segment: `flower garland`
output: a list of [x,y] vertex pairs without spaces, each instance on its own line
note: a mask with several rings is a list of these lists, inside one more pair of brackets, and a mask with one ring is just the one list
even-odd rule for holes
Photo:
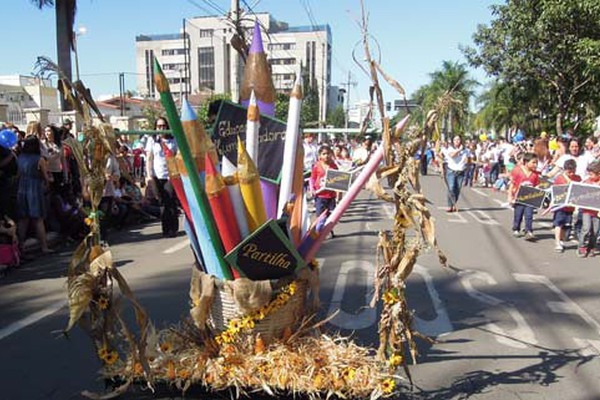
[[216,341],[219,345],[233,343],[239,333],[253,329],[256,323],[266,318],[271,313],[286,305],[291,298],[297,291],[298,287],[296,282],[293,282],[282,288],[281,291],[274,300],[257,310],[248,315],[230,320],[228,324],[228,329],[223,332],[215,338]]

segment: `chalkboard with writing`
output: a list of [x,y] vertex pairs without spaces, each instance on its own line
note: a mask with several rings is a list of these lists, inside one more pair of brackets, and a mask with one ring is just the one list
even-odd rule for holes
[[551,197],[552,207],[556,207],[560,205],[565,205],[569,188],[569,184],[565,184],[561,185],[555,185],[551,187]]
[[524,205],[530,207],[541,208],[548,193],[544,190],[531,186],[525,185],[521,185],[518,190],[516,197],[516,203]]
[[566,202],[570,205],[581,208],[596,210],[600,211],[600,186],[594,185],[571,182],[568,193]]
[[[260,119],[258,157],[257,165],[261,178],[279,184],[283,158],[283,154],[286,126],[284,122],[261,114]],[[239,136],[245,144],[247,117],[247,108],[227,101],[222,101],[213,129],[211,137],[215,144],[220,157],[225,155],[235,166],[237,163],[237,136]]]
[[292,275],[296,269],[303,267],[305,263],[295,248],[285,234],[281,229],[276,220],[269,220],[232,250],[225,256],[225,260],[244,277],[253,280],[263,280],[278,279],[287,276]]
[[337,191],[347,191],[352,183],[353,173],[350,171],[342,171],[330,168],[326,172],[324,184],[324,189],[332,190]]

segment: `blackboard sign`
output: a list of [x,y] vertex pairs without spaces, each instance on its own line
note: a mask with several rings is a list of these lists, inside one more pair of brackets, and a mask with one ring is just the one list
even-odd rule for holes
[[540,177],[538,185],[535,187],[542,189],[547,189],[551,187],[552,186],[552,182],[546,177]]
[[541,208],[547,195],[547,191],[531,186],[525,185],[521,185],[518,190],[516,197],[516,203],[518,203],[530,207]]
[[270,219],[237,246],[225,256],[225,260],[244,277],[253,280],[264,280],[277,279],[294,274],[295,270],[305,265],[303,260],[295,248],[275,220]]
[[562,185],[556,185],[551,187],[551,198],[553,208],[561,205],[565,205],[569,188],[569,184],[564,184]]
[[[267,116],[261,115],[260,119],[258,160],[257,165],[261,178],[279,184],[283,160],[284,142],[286,130],[286,123]],[[225,156],[235,165],[237,164],[237,135],[245,142],[247,118],[247,108],[227,101],[222,101],[213,129],[212,136],[220,157]]]
[[347,191],[352,183],[353,173],[350,171],[342,171],[330,168],[326,172],[325,179],[323,187],[325,189],[337,191]]
[[600,211],[600,186],[594,185],[571,182],[567,196],[566,202],[570,205],[577,207],[588,209],[596,210]]

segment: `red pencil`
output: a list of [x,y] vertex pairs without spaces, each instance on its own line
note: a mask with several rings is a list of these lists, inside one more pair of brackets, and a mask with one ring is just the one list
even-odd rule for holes
[[[209,203],[225,252],[227,253],[233,249],[241,240],[241,235],[236,220],[235,214],[228,190],[222,177],[216,169],[214,164],[210,156],[206,153],[205,162],[205,188]],[[236,270],[232,269],[235,280],[240,277]]]

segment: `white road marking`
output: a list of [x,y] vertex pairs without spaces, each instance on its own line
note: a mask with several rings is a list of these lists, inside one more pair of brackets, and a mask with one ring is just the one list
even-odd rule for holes
[[[482,302],[491,306],[499,307],[508,313],[515,323],[517,327],[510,329],[504,329],[497,324],[490,321],[486,324],[486,328],[495,333],[494,338],[500,343],[515,348],[523,349],[528,347],[526,343],[534,345],[538,343],[534,333],[521,313],[514,307],[505,303],[504,301],[493,296],[481,292],[473,287],[473,281],[482,281],[492,286],[497,285],[497,281],[488,273],[480,271],[474,271],[466,270],[459,273],[462,285],[470,296]],[[513,339],[513,337],[519,339],[518,341]]]
[[170,247],[163,251],[163,254],[172,254],[176,252],[181,250],[190,245],[190,243],[189,239],[186,239]]
[[[462,224],[468,223],[467,219],[458,212],[454,212],[452,213],[448,213],[449,217],[451,216],[456,218],[448,218],[447,221],[449,222],[460,223],[464,223]],[[439,210],[444,210],[447,208],[443,207],[438,207]]]
[[1,340],[30,325],[33,324],[46,317],[53,314],[62,308],[67,304],[66,300],[62,300],[53,304],[22,319],[15,322],[0,330],[0,340]]
[[547,287],[559,297],[565,304],[559,308],[556,304],[556,302],[548,302],[547,304],[552,311],[558,310],[558,312],[574,314],[577,315],[585,321],[600,334],[600,324],[589,314],[555,285],[545,276],[539,275],[527,274],[513,273],[514,278],[519,282],[534,283],[538,283]]
[[[492,218],[492,217],[483,211],[481,210],[474,210],[472,211],[468,211],[466,212],[470,215],[478,222],[485,225],[498,226],[500,225],[500,223]],[[484,218],[479,218],[482,217]]]
[[[339,310],[336,316],[329,322],[343,329],[354,330],[365,329],[375,324],[377,319],[377,312],[376,308],[368,307],[373,294],[370,290],[373,286],[373,282],[375,271],[375,266],[370,262],[363,260],[347,261],[342,263],[338,276],[328,312],[330,315]],[[365,299],[363,308],[355,314],[351,314],[346,312],[341,309],[341,305],[347,283],[348,273],[356,268],[361,271],[361,278],[359,282],[353,282],[354,284],[361,285],[366,289]]]
[[491,199],[495,202],[501,207],[509,209],[512,207],[510,205],[507,201],[503,201],[499,199]]
[[480,195],[485,197],[489,197],[489,194],[486,193],[478,189],[474,188],[473,188],[470,190]]
[[583,339],[577,338],[573,338],[573,340],[576,344],[576,345],[580,347],[579,354],[582,356],[596,356],[600,355],[600,340]]
[[537,224],[539,227],[546,228],[554,228],[553,224],[549,222],[543,221],[538,221]]
[[432,320],[425,320],[420,318],[415,315],[415,322],[417,330],[421,333],[428,336],[442,336],[451,332],[454,330],[446,309],[440,298],[438,293],[434,285],[432,277],[426,268],[420,265],[416,264],[413,271],[422,277],[425,283],[431,299],[434,308],[436,312],[436,318]]

